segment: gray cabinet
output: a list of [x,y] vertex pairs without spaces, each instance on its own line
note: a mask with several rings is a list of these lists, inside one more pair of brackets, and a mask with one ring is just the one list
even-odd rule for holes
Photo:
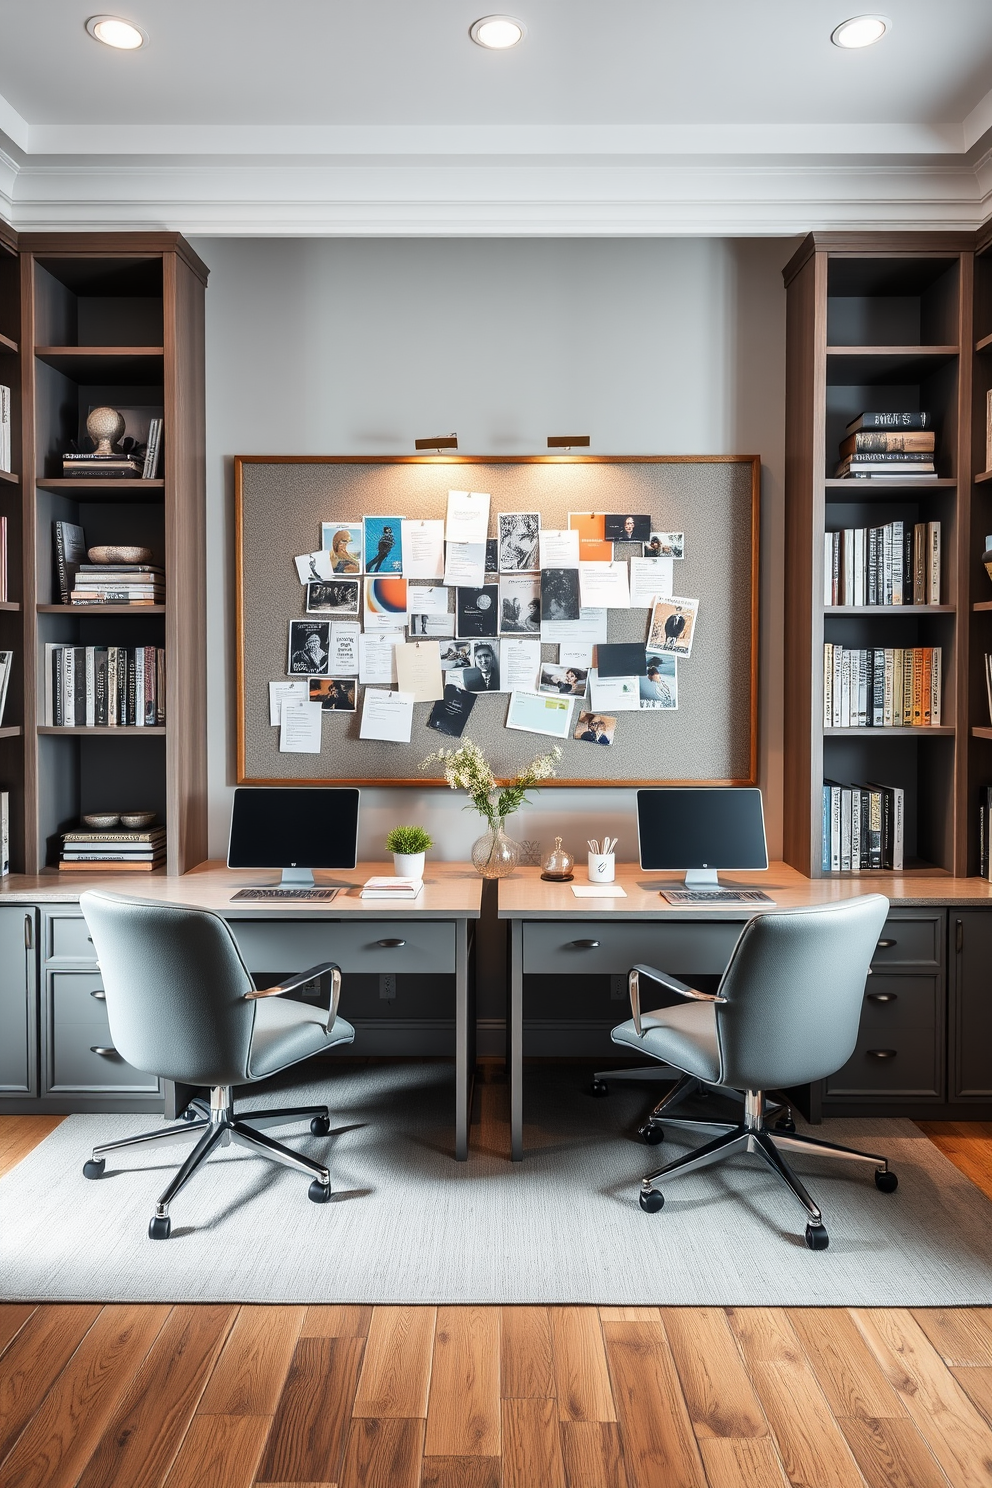
[[951,999],[949,1081],[949,1099],[967,1101],[992,1100],[992,909],[950,911]]
[[33,907],[12,906],[0,908],[0,1057],[0,1110],[8,1108],[9,1099],[36,1096],[38,1086],[37,1055],[37,914]]

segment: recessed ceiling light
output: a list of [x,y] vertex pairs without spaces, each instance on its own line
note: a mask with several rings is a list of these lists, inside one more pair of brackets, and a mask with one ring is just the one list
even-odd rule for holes
[[147,39],[144,33],[132,23],[118,17],[99,15],[88,18],[86,22],[86,31],[99,42],[118,49],[132,50],[140,48]]
[[471,39],[481,46],[490,49],[506,49],[514,46],[520,42],[526,33],[526,29],[522,22],[514,18],[500,15],[485,16],[474,22],[469,31]]
[[831,35],[831,40],[836,46],[849,49],[866,47],[879,41],[891,27],[891,21],[884,17],[876,15],[865,15],[849,19],[837,26]]

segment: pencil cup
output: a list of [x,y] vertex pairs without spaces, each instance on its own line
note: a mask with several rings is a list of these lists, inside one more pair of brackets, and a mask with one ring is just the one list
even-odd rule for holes
[[613,882],[615,877],[615,854],[598,854],[588,853],[587,858],[587,869],[589,881],[595,883],[606,883]]

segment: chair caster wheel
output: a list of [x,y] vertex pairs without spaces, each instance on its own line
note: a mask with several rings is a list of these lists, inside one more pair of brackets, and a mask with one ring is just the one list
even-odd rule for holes
[[191,1122],[197,1120],[200,1114],[194,1106],[188,1105],[182,1113],[181,1118],[184,1122]]
[[898,1186],[898,1178],[896,1174],[890,1170],[885,1172],[876,1171],[874,1177],[876,1186],[880,1191],[888,1193],[894,1192]]
[[642,1210],[648,1213],[658,1212],[664,1205],[664,1197],[661,1192],[651,1189],[642,1189],[639,1196],[639,1203]]
[[595,1097],[606,1097],[609,1093],[609,1088],[606,1082],[598,1079],[594,1079],[590,1087],[590,1094]]
[[170,1238],[171,1228],[171,1220],[169,1216],[153,1216],[149,1223],[148,1232],[149,1238],[153,1240],[164,1240]]
[[649,1123],[639,1129],[639,1134],[644,1142],[650,1145],[657,1145],[663,1142],[665,1138],[665,1134],[663,1128],[659,1125]]
[[311,1183],[308,1190],[308,1196],[311,1201],[315,1203],[324,1203],[328,1202],[331,1196],[331,1190],[329,1185],[325,1186],[315,1179]]
[[310,1124],[310,1131],[315,1136],[326,1136],[330,1130],[330,1121],[328,1116],[318,1116],[311,1119]]
[[83,1175],[88,1179],[98,1179],[104,1174],[105,1168],[105,1158],[92,1158],[86,1161],[83,1167]]
[[805,1232],[805,1240],[808,1248],[815,1251],[828,1249],[829,1237],[826,1228],[822,1225],[807,1224]]
[[787,1134],[794,1134],[796,1131],[796,1125],[791,1113],[776,1121],[774,1130]]

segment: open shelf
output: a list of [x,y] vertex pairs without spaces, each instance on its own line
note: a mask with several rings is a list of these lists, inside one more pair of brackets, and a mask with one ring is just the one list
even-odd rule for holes
[[165,604],[140,605],[124,604],[58,604],[38,604],[37,613],[65,615],[69,614],[104,615],[160,615],[166,612]]
[[992,601],[975,602],[972,609],[977,612],[992,611]]
[[975,351],[979,353],[992,349],[992,334],[989,334],[975,342]]
[[0,481],[4,481],[16,485],[20,483],[20,478],[17,473],[0,470]]
[[956,359],[959,353],[957,345],[928,346],[889,346],[865,347],[832,345],[827,347],[826,379],[828,384],[869,386],[895,382],[913,384],[923,381],[942,366]]
[[0,739],[13,738],[20,738],[23,734],[23,728],[19,725],[12,725],[10,726],[4,726],[0,727]]
[[0,611],[13,612],[20,612],[21,606],[18,602],[8,601],[2,601],[0,604]]
[[108,481],[69,477],[39,479],[36,484],[38,489],[80,501],[106,503],[129,501],[136,503],[140,501],[161,503],[164,498],[165,481],[161,478],[149,480],[133,479],[112,479]]
[[822,730],[824,737],[887,738],[954,737],[955,731],[953,726],[910,725],[898,727],[874,727],[826,728]]
[[983,739],[992,740],[992,726],[974,726],[971,731],[973,737]]
[[113,385],[154,385],[162,380],[163,347],[159,346],[119,347],[76,346],[40,346],[35,348],[35,357],[78,384]]
[[142,737],[163,737],[166,733],[166,726],[112,726],[72,727],[37,725],[38,735],[129,738]]
[[952,605],[879,605],[851,606],[832,605],[823,607],[825,615],[857,615],[861,616],[868,615],[914,615],[951,614],[956,613],[956,607]]
[[0,352],[14,354],[18,354],[18,343],[5,335],[0,334]]
[[871,492],[873,501],[888,494],[896,494],[902,499],[908,491],[928,491],[936,488],[953,489],[959,484],[955,478],[930,476],[907,477],[890,475],[883,477],[826,477],[823,484],[828,491],[843,490],[860,497],[864,492]]

